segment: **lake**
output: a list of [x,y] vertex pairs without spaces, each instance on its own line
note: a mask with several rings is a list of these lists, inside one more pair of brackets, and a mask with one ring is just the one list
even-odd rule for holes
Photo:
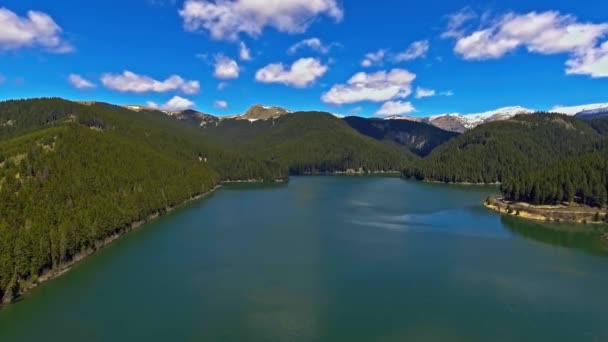
[[226,185],[204,200],[196,201],[125,236],[78,265],[69,273],[32,291],[15,304],[0,310],[0,341],[469,341],[608,341],[608,242],[598,239],[597,227],[575,225],[538,223],[503,217],[483,208],[480,203],[498,188],[428,184],[387,177],[295,177],[286,185]]

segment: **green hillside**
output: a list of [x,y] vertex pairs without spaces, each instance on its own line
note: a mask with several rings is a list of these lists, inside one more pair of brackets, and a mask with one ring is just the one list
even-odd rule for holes
[[477,127],[451,140],[436,149],[425,159],[411,163],[404,171],[405,176],[431,181],[485,183],[502,182],[508,178],[525,176],[538,169],[560,160],[565,160],[595,150],[595,146],[601,139],[601,135],[586,123],[577,119],[563,115],[544,113],[521,115],[509,120],[484,124]]
[[393,144],[386,144],[362,135],[347,125],[344,121],[326,113],[318,112],[297,112],[266,120],[251,121],[240,119],[223,119],[219,125],[207,125],[201,128],[204,137],[209,141],[232,150],[242,152],[258,159],[275,161],[292,174],[344,171],[348,170],[385,171],[402,169],[406,161],[416,159],[416,155],[405,149],[401,149]]
[[573,202],[595,207],[605,207],[608,203],[608,118],[588,120],[589,125],[602,135],[603,139],[594,143],[594,152],[587,153],[550,164],[530,173],[507,179],[501,186],[501,190],[506,199],[514,201],[520,201],[535,204],[557,204],[565,202]]
[[34,100],[10,101],[0,103],[0,122],[4,123],[0,129],[0,299],[10,300],[25,285],[24,281],[35,279],[46,270],[53,269],[85,251],[97,248],[99,242],[121,231],[132,222],[138,221],[210,190],[222,180],[241,179],[273,179],[286,177],[275,164],[258,161],[235,152],[223,151],[204,142],[199,131],[189,125],[178,122],[159,112],[136,112],[103,103],[81,104],[58,99],[38,99]]

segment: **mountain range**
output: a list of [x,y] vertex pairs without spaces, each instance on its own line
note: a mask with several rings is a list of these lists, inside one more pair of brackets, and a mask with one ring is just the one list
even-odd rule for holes
[[608,103],[598,103],[568,107],[555,107],[549,110],[544,110],[532,109],[519,106],[504,107],[480,113],[465,114],[455,113],[440,114],[427,117],[419,118],[403,116],[399,117],[393,116],[387,119],[406,119],[426,122],[443,129],[455,132],[462,133],[484,123],[496,121],[501,121],[509,119],[520,114],[529,114],[539,112],[549,112],[568,115],[572,116],[577,115],[581,116],[590,115],[594,115],[594,117],[599,117],[608,113]]
[[[462,133],[484,123],[506,120],[520,114],[529,114],[537,112],[549,112],[568,115],[586,119],[597,118],[608,115],[608,102],[567,107],[555,107],[549,110],[539,110],[516,106],[504,107],[484,112],[464,114],[458,113],[448,113],[422,117],[398,115],[392,115],[380,118],[389,121],[395,120],[426,123],[447,131]],[[279,117],[286,114],[293,113],[293,111],[280,107],[257,104],[251,107],[245,113],[228,116],[216,116],[191,110],[179,111],[163,111],[167,114],[184,121],[198,122],[202,127],[211,124],[217,124],[224,120],[247,120],[251,122],[259,120],[265,120]],[[150,109],[143,106],[128,105],[127,108],[134,110]],[[340,115],[334,115],[340,118],[345,118]]]

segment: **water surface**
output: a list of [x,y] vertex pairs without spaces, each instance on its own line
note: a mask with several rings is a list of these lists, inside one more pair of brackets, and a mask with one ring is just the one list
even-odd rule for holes
[[38,288],[16,304],[0,310],[0,341],[365,341],[608,341],[608,246],[592,228],[578,225],[549,225],[502,217],[479,206],[482,200],[497,188],[426,184],[394,178],[368,177],[294,177],[288,185],[227,185],[209,197],[174,212],[121,239],[79,265],[64,276]]

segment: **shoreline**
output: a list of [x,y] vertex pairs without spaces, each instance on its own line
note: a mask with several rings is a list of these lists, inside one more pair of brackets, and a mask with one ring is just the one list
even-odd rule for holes
[[158,210],[149,215],[144,219],[132,222],[116,229],[113,234],[101,240],[95,241],[94,246],[75,254],[69,261],[63,263],[52,269],[44,271],[40,275],[21,280],[25,285],[19,288],[19,290],[16,294],[8,292],[4,294],[4,298],[0,298],[0,309],[16,302],[37,287],[47,282],[60,277],[68,272],[77,264],[93,255],[98,251],[106,247],[116,240],[133,231],[138,229],[144,225],[164,216],[181,207],[210,195],[222,186],[223,181],[207,191],[191,197],[176,205]]
[[462,182],[447,182],[431,180],[422,180],[423,183],[436,184],[454,185],[471,186],[497,186],[502,184],[500,182],[488,183],[482,183]]
[[[225,184],[243,184],[266,183],[288,183],[288,180],[281,178],[268,182],[261,179],[241,180],[231,180],[221,181],[212,188],[205,192],[191,197],[176,205],[160,209],[150,214],[144,219],[129,223],[122,227],[118,227],[111,235],[101,240],[94,242],[94,246],[81,251],[72,256],[70,260],[62,263],[51,269],[44,270],[41,274],[33,276],[27,279],[19,279],[20,284],[18,293],[6,292],[0,300],[0,310],[4,307],[17,302],[34,289],[43,284],[52,280],[60,277],[67,273],[76,265],[94,254],[98,251],[106,247],[116,240],[133,231],[138,229],[144,225],[164,216],[181,207],[210,195]],[[357,175],[358,174],[342,173],[330,173],[338,176]],[[304,176],[317,175],[315,174],[308,174]],[[382,173],[387,175],[387,172]]]
[[[541,205],[537,206],[526,203],[506,201],[501,197],[492,196],[483,202],[483,206],[488,209],[503,215],[513,216],[529,220],[538,221],[560,223],[571,223],[600,225],[607,226],[608,224],[604,219],[608,213],[605,209],[595,208],[579,205],[575,206],[557,205]],[[608,239],[608,233],[602,235],[602,238]]]
[[345,170],[347,171],[315,172],[304,172],[300,174],[290,174],[290,176],[384,176],[382,175],[389,176],[400,176],[401,172],[397,171],[363,171]]

